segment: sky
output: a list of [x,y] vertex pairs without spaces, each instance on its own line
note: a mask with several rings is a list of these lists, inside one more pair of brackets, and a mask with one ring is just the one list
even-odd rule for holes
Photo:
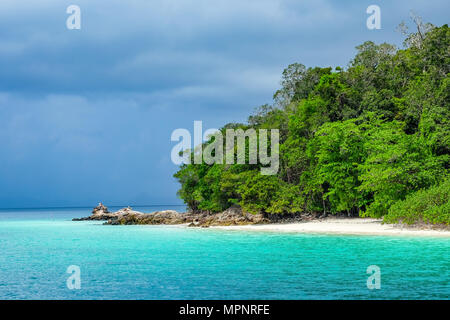
[[[178,128],[185,128],[192,132],[194,120],[203,120],[203,129],[218,128],[230,122],[244,122],[256,106],[272,102],[273,93],[280,87],[281,73],[291,63],[298,62],[310,67],[346,67],[356,51],[354,47],[368,40],[395,44],[401,48],[403,39],[395,27],[403,20],[408,23],[411,9],[425,20],[439,26],[449,22],[450,2],[446,0],[422,0],[372,1],[358,0],[147,0],[70,0],[1,0],[0,5],[0,208],[95,206],[100,200],[109,205],[165,205],[183,203],[176,195],[179,185],[172,175],[178,170],[169,157],[176,142],[170,142],[171,133]],[[366,26],[367,6],[377,4],[381,10],[381,30],[369,30]],[[66,27],[67,7],[74,4],[81,8],[81,30],[71,30]]]

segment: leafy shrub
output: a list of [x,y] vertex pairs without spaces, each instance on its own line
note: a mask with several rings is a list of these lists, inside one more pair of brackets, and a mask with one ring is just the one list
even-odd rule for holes
[[389,210],[389,213],[384,217],[384,221],[388,223],[402,223],[411,224],[423,222],[424,223],[450,225],[450,180],[449,178],[441,184],[425,190],[420,190],[408,196],[405,200],[396,202]]

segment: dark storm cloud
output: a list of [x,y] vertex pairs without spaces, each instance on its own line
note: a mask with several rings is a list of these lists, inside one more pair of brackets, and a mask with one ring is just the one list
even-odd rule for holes
[[[366,40],[385,41],[401,45],[401,35],[394,31],[399,21],[408,19],[409,11],[413,9],[427,20],[439,25],[447,22],[448,1],[375,1],[382,8],[382,30],[371,31],[366,28],[366,9],[373,1],[228,0],[202,1],[187,0],[69,1],[51,0],[27,1],[3,0],[0,4],[0,144],[2,152],[0,163],[0,207],[55,205],[91,205],[100,200],[116,204],[177,202],[175,194],[178,184],[170,177],[177,168],[170,162],[171,130],[182,127],[191,129],[193,120],[203,120],[205,128],[221,126],[230,121],[243,121],[255,106],[271,102],[272,93],[278,88],[282,69],[291,63],[300,62],[308,66],[345,66],[354,54],[354,47]],[[66,25],[66,9],[71,3],[81,6],[81,30],[67,30]]]

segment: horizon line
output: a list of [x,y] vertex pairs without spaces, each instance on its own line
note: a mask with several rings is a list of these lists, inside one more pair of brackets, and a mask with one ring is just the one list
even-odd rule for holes
[[[53,206],[49,206],[45,207],[4,207],[6,208],[0,207],[0,210],[10,210],[31,209],[79,209],[90,208],[94,208],[97,206],[91,207],[93,206],[57,206],[51,207]],[[112,205],[108,207],[125,207],[123,208],[130,207],[149,207],[168,206],[187,206],[184,204],[165,204],[157,205],[159,204],[151,205],[144,205],[140,204],[142,205]]]

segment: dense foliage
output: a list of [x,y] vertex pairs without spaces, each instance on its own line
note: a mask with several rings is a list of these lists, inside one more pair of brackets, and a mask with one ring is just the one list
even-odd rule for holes
[[448,179],[443,183],[426,190],[421,190],[407,196],[405,200],[399,201],[392,205],[387,216],[385,216],[385,221],[389,223],[402,222],[408,224],[421,223],[419,222],[435,224],[449,224],[450,214],[450,179]]
[[228,124],[222,130],[229,128],[280,129],[280,169],[277,175],[260,175],[260,164],[199,164],[183,165],[175,175],[181,184],[179,195],[191,209],[218,212],[238,203],[245,211],[277,214],[294,213],[326,213],[379,217],[386,216],[389,221],[424,222],[450,224],[448,171],[450,162],[450,31],[447,25],[440,27],[417,25],[417,33],[408,34],[404,49],[399,50],[390,44],[367,42],[357,47],[358,52],[347,68],[307,68],[300,64],[292,64],[283,72],[280,90],[274,94],[274,104],[261,106],[248,120],[248,124]]

